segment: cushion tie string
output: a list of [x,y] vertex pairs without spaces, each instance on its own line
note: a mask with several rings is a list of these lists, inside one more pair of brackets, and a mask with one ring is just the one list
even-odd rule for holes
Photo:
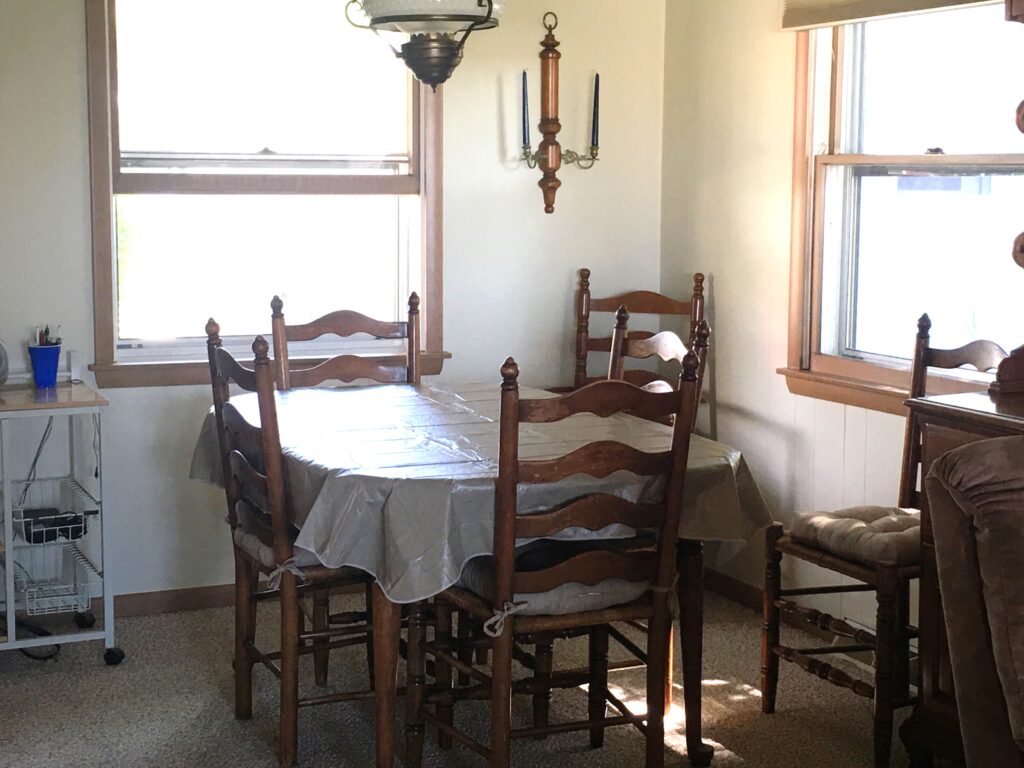
[[301,580],[304,580],[304,574],[293,558],[290,558],[283,563],[279,565],[269,574],[268,581],[269,588],[273,590],[278,590],[285,572],[291,573]]
[[679,617],[679,604],[677,600],[671,599],[675,593],[679,580],[679,574],[677,570],[670,584],[666,587],[652,586],[650,591],[655,595],[667,595],[669,598],[669,608],[671,616],[675,619]]
[[506,618],[518,612],[528,604],[525,602],[505,602],[501,610],[495,609],[494,615],[483,624],[483,630],[486,635],[492,638],[497,638],[503,634],[504,627]]

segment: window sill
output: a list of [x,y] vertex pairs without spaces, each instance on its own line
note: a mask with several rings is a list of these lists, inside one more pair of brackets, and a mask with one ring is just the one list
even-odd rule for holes
[[[909,387],[841,375],[835,373],[792,368],[780,368],[776,372],[786,377],[788,389],[792,394],[903,416],[907,413],[905,402],[909,396]],[[946,375],[932,373],[929,377],[929,394],[949,394],[959,392],[982,391],[986,389],[987,384]],[[864,366],[870,371],[874,366]]]
[[[125,388],[206,385],[210,384],[209,367],[207,361],[174,361],[170,362],[152,362],[93,364],[88,367],[95,375],[97,388]],[[422,375],[440,375],[444,360],[452,358],[450,352],[422,352],[421,357]],[[370,355],[383,361],[394,362],[404,362],[406,355]],[[293,362],[315,365],[328,358],[293,358]]]

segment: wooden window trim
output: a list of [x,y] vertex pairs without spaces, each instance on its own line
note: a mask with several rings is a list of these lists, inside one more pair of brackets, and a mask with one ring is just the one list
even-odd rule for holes
[[[796,34],[796,74],[795,85],[788,341],[786,366],[776,370],[785,377],[789,391],[794,394],[902,416],[906,414],[905,402],[909,396],[911,360],[876,361],[822,354],[820,342],[821,293],[820,288],[821,250],[813,240],[821,230],[822,200],[821,170],[830,165],[898,165],[902,162],[924,165],[988,164],[1020,166],[1022,157],[1009,155],[941,156],[906,156],[834,155],[838,148],[841,68],[834,68],[832,83],[832,125],[829,132],[830,154],[815,157],[811,134],[809,62],[811,53],[810,32],[801,31]],[[983,390],[988,384],[970,375],[936,372],[929,377],[929,389],[938,395]],[[836,34],[833,41],[834,51],[842,51],[842,34]],[[909,347],[913,329],[905,329]]]
[[422,277],[421,316],[424,351],[422,362],[424,375],[436,375],[450,354],[443,351],[443,88],[434,93],[417,82],[413,95],[413,137],[409,174],[371,177],[327,177],[295,175],[193,175],[121,173],[117,132],[115,0],[85,0],[92,236],[94,362],[89,366],[100,388],[194,385],[209,383],[208,363],[204,359],[193,361],[118,362],[116,355],[115,302],[115,258],[113,198],[115,193],[278,194],[417,194],[421,199],[422,243]]

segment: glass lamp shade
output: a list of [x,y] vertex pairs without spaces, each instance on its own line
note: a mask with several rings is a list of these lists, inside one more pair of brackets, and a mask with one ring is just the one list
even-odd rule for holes
[[[369,18],[371,27],[380,31],[393,31],[410,35],[431,34],[454,34],[464,31],[474,24],[478,24],[488,17],[488,0],[361,0],[362,9]],[[493,10],[490,20],[474,28],[479,29],[493,28],[498,25],[503,11],[503,0],[493,0]]]

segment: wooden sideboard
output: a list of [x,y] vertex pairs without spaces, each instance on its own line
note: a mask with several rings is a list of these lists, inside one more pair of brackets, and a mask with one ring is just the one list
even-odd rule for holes
[[[932,755],[963,763],[964,758],[936,567],[934,543],[926,495],[922,493],[922,571],[920,580],[919,623],[919,659],[922,681],[918,701],[911,716],[900,729],[900,736],[911,757],[913,766],[928,766]],[[934,460],[948,451],[965,444],[987,438],[1024,434],[1024,394],[992,396],[985,392],[919,398],[908,401],[910,416],[920,426],[923,442],[921,471],[922,481]]]

